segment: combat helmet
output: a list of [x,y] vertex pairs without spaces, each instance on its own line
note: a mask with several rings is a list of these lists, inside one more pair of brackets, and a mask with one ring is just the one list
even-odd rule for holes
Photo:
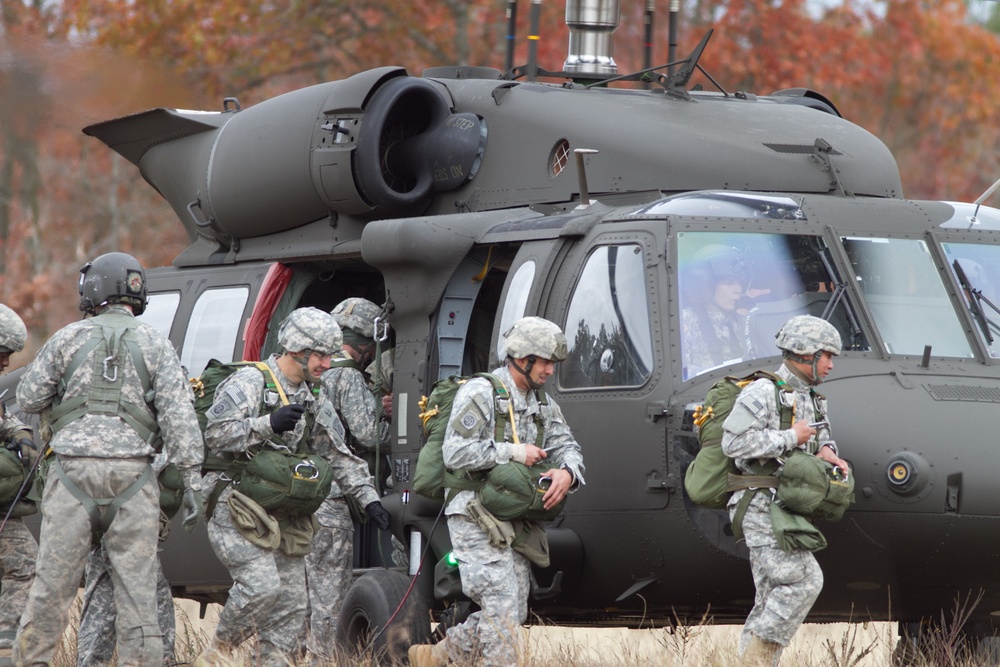
[[[791,318],[783,325],[776,335],[776,346],[783,351],[784,357],[804,363],[811,363],[813,380],[816,385],[822,381],[817,372],[818,352],[825,351],[837,356],[841,353],[842,343],[839,332],[831,323],[818,317],[807,315],[800,315]],[[805,358],[812,356],[811,362]]]
[[342,301],[330,312],[341,329],[353,331],[366,339],[374,339],[374,322],[381,314],[381,308],[369,300],[359,297],[351,297]]
[[560,328],[552,322],[540,317],[529,316],[520,319],[513,324],[504,335],[507,356],[512,359],[520,359],[533,356],[553,361],[562,361],[566,359],[568,352],[566,339]]
[[79,280],[80,310],[93,315],[101,305],[116,303],[124,303],[130,305],[134,315],[140,315],[145,309],[147,301],[147,293],[144,269],[136,258],[126,253],[114,252],[104,254],[81,266]]
[[294,310],[281,322],[278,332],[278,345],[287,352],[298,352],[310,350],[323,354],[332,354],[342,349],[343,339],[340,327],[331,315],[315,307],[305,307]]
[[21,351],[24,347],[26,343],[27,333],[26,327],[23,321],[14,310],[3,304],[0,304],[0,353],[8,354]]

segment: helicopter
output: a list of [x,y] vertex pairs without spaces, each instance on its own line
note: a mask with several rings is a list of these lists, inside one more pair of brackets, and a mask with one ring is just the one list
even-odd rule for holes
[[[409,490],[423,438],[418,402],[440,378],[491,370],[505,358],[501,334],[522,315],[541,315],[564,328],[570,353],[545,388],[559,403],[584,452],[587,482],[547,530],[552,565],[532,570],[532,615],[556,624],[636,627],[711,614],[717,622],[741,623],[755,599],[746,546],[734,537],[727,512],[695,506],[683,490],[684,471],[699,450],[693,411],[716,380],[780,364],[773,334],[792,315],[814,314],[836,325],[845,347],[824,385],[837,444],[856,475],[857,499],[841,523],[821,525],[830,545],[818,555],[826,581],[809,621],[893,620],[910,629],[952,607],[957,593],[982,593],[966,624],[975,637],[990,637],[1000,610],[1000,591],[989,568],[1000,545],[993,473],[1000,465],[988,425],[1000,422],[1000,275],[1000,210],[977,203],[904,200],[897,162],[880,139],[846,119],[823,94],[800,87],[765,95],[690,87],[710,34],[683,60],[619,76],[610,37],[619,15],[619,0],[567,0],[570,52],[559,73],[538,68],[434,67],[417,76],[391,65],[296,90],[245,108],[229,97],[219,112],[159,108],[91,125],[83,130],[126,158],[173,208],[191,241],[170,266],[148,269],[149,304],[141,318],[169,335],[192,377],[210,360],[260,360],[275,349],[276,322],[299,305],[329,309],[350,295],[383,304],[393,334],[380,336],[394,356],[392,438],[383,503],[392,515],[391,533],[409,550],[408,568],[392,566],[387,537],[367,527],[357,532],[355,580],[340,618],[343,641],[360,644],[373,635],[391,650],[427,639],[432,616],[446,627],[469,613],[440,505]],[[174,594],[206,602],[223,601],[230,582],[203,535],[173,531],[161,555]],[[692,333],[722,258],[739,278],[740,350],[721,353]],[[380,633],[403,600],[417,611],[394,621],[403,632]],[[626,80],[646,82],[642,89],[611,86]]]

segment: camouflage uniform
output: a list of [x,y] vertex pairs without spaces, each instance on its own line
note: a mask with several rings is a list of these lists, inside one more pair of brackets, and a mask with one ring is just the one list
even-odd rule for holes
[[[770,519],[771,494],[767,488],[757,492],[746,509],[742,525],[746,543],[750,551],[751,567],[756,590],[755,603],[744,625],[739,647],[742,654],[753,637],[778,645],[772,664],[777,665],[781,653],[805,618],[823,587],[823,574],[815,557],[807,550],[782,551],[777,545]],[[794,408],[794,421],[814,422],[827,419],[826,399],[815,393],[809,383],[793,372],[786,362],[775,372],[793,393],[777,392],[774,382],[764,379],[756,380],[742,390],[724,424],[722,447],[725,454],[735,459],[736,464],[745,474],[756,474],[751,465],[758,460],[773,460],[798,447],[815,455],[823,445],[837,451],[828,426],[820,429],[805,445],[797,446],[797,436],[792,429],[781,430],[781,415],[777,400],[788,401]],[[738,504],[746,491],[735,491],[728,504],[731,519],[735,517]],[[789,321],[818,320],[807,316]],[[840,342],[837,336],[836,347],[839,353]]]
[[[351,583],[354,546],[354,525],[349,507],[339,486],[334,484],[330,495],[315,515],[319,524],[313,539],[313,550],[305,558],[309,613],[307,646],[310,653],[323,656],[334,643],[341,604]],[[331,403],[346,428],[345,441],[351,443],[355,452],[374,451],[377,445],[382,455],[388,451],[388,424],[375,418],[375,400],[362,370],[348,366],[332,368],[324,373],[322,379],[323,394]],[[331,363],[348,357],[342,351]]]
[[[499,548],[490,544],[487,534],[467,516],[467,504],[476,497],[474,491],[459,491],[447,506],[446,511],[455,556],[459,563],[463,592],[482,607],[463,623],[448,629],[444,644],[451,660],[457,664],[471,664],[480,654],[488,667],[517,665],[515,628],[527,620],[530,565],[525,557],[509,548]],[[482,470],[510,461],[513,424],[508,423],[505,442],[494,442],[494,391],[492,383],[486,379],[473,379],[463,385],[456,394],[442,449],[446,468],[463,470]],[[519,438],[522,443],[534,443],[537,431],[534,416],[540,412],[543,419],[544,443],[550,461],[568,469],[574,478],[574,488],[583,483],[584,468],[581,451],[556,403],[549,397],[547,408],[540,405],[535,392],[520,393],[508,367],[504,366],[492,372],[509,389]]]
[[[116,637],[115,627],[116,613],[110,569],[110,562],[101,544],[91,547],[85,570],[86,583],[83,592],[81,618],[77,635],[77,667],[101,667],[110,663],[113,655]],[[174,663],[175,634],[175,614],[174,603],[169,583],[164,576],[161,564],[157,557],[157,575],[156,598],[158,623],[163,634],[164,654],[164,665]]]
[[[701,307],[702,316],[692,307],[684,308],[682,312],[682,360],[685,378],[690,378],[706,370],[731,362],[739,361],[748,356],[745,332],[745,319],[734,312],[726,312],[709,304]],[[706,319],[719,346],[711,345],[703,329]]]
[[[20,517],[11,517],[7,521],[0,536],[0,567],[3,573],[0,583],[0,650],[9,650],[13,645],[18,622],[27,602],[29,590],[33,581],[39,545]],[[0,411],[0,442],[13,442],[22,437],[31,440],[31,429],[17,418]],[[6,512],[9,507],[0,507],[0,519]],[[8,660],[0,659],[0,664],[13,664]]]
[[[68,621],[68,611],[80,583],[91,544],[91,522],[86,509],[57,475],[50,474],[43,496],[40,548],[33,585],[15,645],[15,663],[26,665],[49,664]],[[157,623],[155,594],[157,537],[159,528],[159,488],[152,473],[140,491],[124,504],[102,539],[111,567],[117,614],[118,654],[133,664],[159,667],[163,660],[162,636]],[[154,328],[139,322],[132,331],[145,363],[155,396],[147,406],[142,385],[131,356],[120,347],[114,366],[121,391],[121,404],[144,409],[156,420],[168,460],[179,467],[187,488],[199,490],[202,443],[188,383],[171,342]],[[118,415],[84,414],[56,432],[50,443],[67,479],[92,498],[111,498],[122,494],[148,470],[155,449]],[[61,380],[76,352],[89,342],[96,321],[88,319],[65,326],[44,345],[21,379],[17,389],[17,400],[25,412],[40,412],[52,406]],[[92,358],[107,352],[98,346],[68,379],[63,400],[89,395],[94,378]],[[120,317],[133,317],[125,306],[108,305],[103,312]]]
[[[254,545],[240,534],[233,524],[226,500],[232,491],[228,485],[219,498],[208,526],[210,541],[221,562],[227,567],[234,581],[216,631],[217,640],[224,646],[235,647],[259,631],[261,664],[285,666],[285,660],[295,652],[297,639],[306,619],[306,587],[304,559]],[[293,387],[277,365],[278,355],[273,355],[267,362],[292,403],[306,406],[306,415],[297,421],[293,430],[275,434],[268,414],[261,414],[261,404],[276,405],[277,394],[265,391],[264,377],[255,367],[244,368],[230,376],[217,390],[215,402],[209,412],[205,440],[208,446],[217,452],[233,455],[261,446],[274,437],[279,438],[293,450],[298,448],[305,435],[305,425],[309,415],[314,416],[315,423],[308,441],[309,448],[324,457],[330,464],[338,484],[359,499],[363,506],[378,500],[365,463],[349,452],[343,440],[343,429],[329,400],[321,393],[315,397],[306,381]],[[204,480],[206,500],[219,477],[220,473],[209,473]],[[328,521],[323,513],[319,515],[320,522]]]

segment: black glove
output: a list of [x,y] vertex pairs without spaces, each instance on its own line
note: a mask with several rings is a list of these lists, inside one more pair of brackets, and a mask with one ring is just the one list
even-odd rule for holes
[[390,523],[390,514],[383,506],[380,501],[374,501],[365,506],[365,511],[373,523],[381,530],[388,530]]
[[289,404],[282,407],[270,414],[270,423],[272,428],[275,433],[282,433],[293,430],[297,422],[301,417],[305,410],[304,405],[294,404]]
[[192,532],[198,524],[204,511],[200,492],[189,488],[184,491],[182,502],[182,507],[184,511],[182,519],[182,526],[186,532]]

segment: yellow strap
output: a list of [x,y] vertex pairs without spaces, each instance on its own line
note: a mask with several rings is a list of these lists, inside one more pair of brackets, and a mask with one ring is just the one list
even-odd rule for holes
[[517,430],[517,424],[513,409],[513,397],[501,379],[497,377],[497,380],[504,389],[507,394],[508,400],[508,411],[512,432],[513,440],[515,444],[520,444],[520,442]]
[[265,362],[259,361],[250,362],[255,366],[263,373],[270,376],[277,390],[280,399],[283,405],[289,405],[289,401],[284,391],[270,366]]

